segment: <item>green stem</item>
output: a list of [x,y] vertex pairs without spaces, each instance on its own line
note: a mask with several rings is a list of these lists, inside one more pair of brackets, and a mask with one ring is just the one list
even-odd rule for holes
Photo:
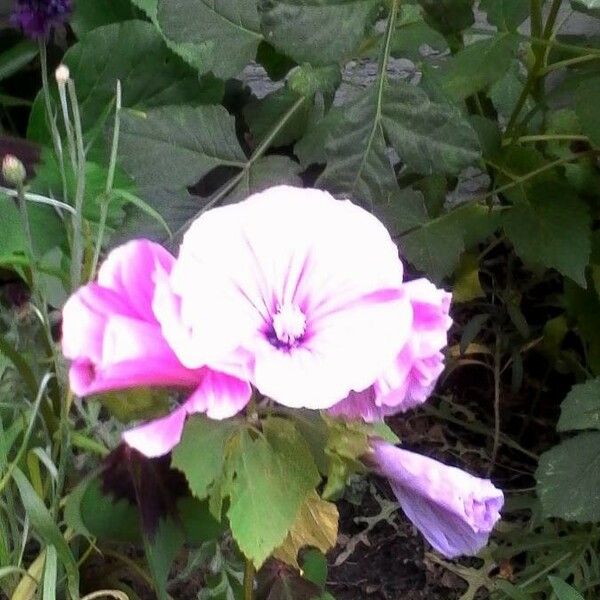
[[207,202],[201,210],[183,224],[173,235],[173,239],[177,240],[187,229],[194,220],[204,212],[216,205],[232,191],[248,174],[251,168],[258,159],[262,157],[278,134],[296,112],[306,101],[306,96],[301,96],[296,101],[288,110],[281,119],[254,151],[241,171],[216,192],[214,196]]
[[244,594],[243,596],[244,600],[253,600],[253,594],[255,573],[255,569],[253,564],[250,559],[246,559],[244,572],[243,589]]
[[83,141],[83,135],[79,108],[74,81],[69,78],[67,85],[74,121],[76,147],[77,151],[76,191],[75,202],[75,213],[73,217],[73,252],[71,266],[71,283],[73,291],[80,286],[81,276],[83,258],[83,203],[85,191],[85,175],[86,159]]
[[539,72],[539,76],[542,77],[546,76],[549,73],[561,69],[595,60],[600,60],[600,55],[591,54],[567,59],[553,63],[549,65],[544,68]]
[[513,142],[520,143],[554,141],[575,141],[588,142],[589,138],[583,135],[565,134],[542,134],[538,135],[534,135],[522,136],[514,140],[505,140],[503,143],[504,146],[512,144]]
[[39,44],[42,85],[42,90],[44,99],[47,123],[50,130],[54,148],[58,162],[63,192],[63,200],[68,201],[68,196],[67,179],[64,164],[64,158],[62,144],[60,134],[57,127],[53,112],[48,77],[47,52],[44,41],[40,40]]
[[104,196],[102,200],[100,218],[95,249],[90,270],[90,279],[94,278],[99,260],[106,224],[108,212],[114,181],[118,151],[118,146],[120,130],[120,114],[122,102],[121,82],[117,80],[116,94],[115,117],[112,140],[109,164]]

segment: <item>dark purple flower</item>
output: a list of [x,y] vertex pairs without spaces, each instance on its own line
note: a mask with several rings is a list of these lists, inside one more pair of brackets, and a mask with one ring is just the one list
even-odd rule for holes
[[72,9],[72,4],[71,0],[16,0],[11,17],[11,23],[22,30],[25,35],[33,39],[42,39],[47,38],[51,30],[55,27],[65,22],[68,18]]

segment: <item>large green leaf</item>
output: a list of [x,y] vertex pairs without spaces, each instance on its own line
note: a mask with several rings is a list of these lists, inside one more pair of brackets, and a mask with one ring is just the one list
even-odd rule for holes
[[600,429],[600,378],[596,378],[574,386],[561,404],[561,415],[556,428],[560,431],[595,429]]
[[529,14],[530,8],[530,4],[521,0],[483,0],[480,4],[480,8],[485,11],[489,22],[494,25],[500,30],[506,30],[511,31],[515,30],[525,21]]
[[581,522],[596,522],[600,520],[600,496],[597,492],[600,488],[600,431],[581,434],[558,445],[542,455],[536,472],[537,490],[546,516],[563,518],[567,520]]
[[236,474],[229,483],[230,506],[228,515],[233,535],[241,550],[259,568],[273,550],[281,544],[294,522],[300,508],[310,492],[315,488],[320,478],[307,444],[290,422],[279,419],[271,419],[265,422],[264,436],[252,437],[248,431],[241,432],[234,449],[229,467]]
[[388,144],[396,151],[400,159],[409,169],[421,173],[456,173],[479,157],[478,140],[474,131],[458,109],[449,104],[431,101],[421,88],[399,81],[374,86],[357,95],[350,103],[332,109],[323,120],[315,125],[320,131],[316,136],[310,134],[295,148],[305,163],[312,152],[314,162],[321,162],[324,147],[327,166],[317,183],[334,191],[348,193],[358,199],[373,203],[382,202],[396,186]]
[[175,189],[192,185],[217,166],[245,167],[246,158],[236,138],[234,120],[222,106],[167,106],[146,111],[126,110],[122,113],[119,155],[125,168],[136,181],[146,186],[156,186]]
[[112,23],[140,18],[141,14],[132,5],[128,0],[123,0],[116,2],[113,0],[77,0],[74,6],[74,11],[69,23],[77,36],[80,37],[92,30],[98,27]]
[[460,256],[464,250],[487,238],[499,225],[499,215],[495,212],[490,212],[485,206],[474,204],[469,204],[430,220],[425,221],[418,227],[401,237],[399,244],[401,254],[405,255],[412,264],[437,282],[450,275],[458,265]]
[[[190,103],[195,105],[219,100],[223,89],[211,80],[204,85],[198,78],[197,73],[167,48],[160,34],[151,23],[136,20],[110,24],[93,30],[67,51],[63,60],[69,67],[77,88],[84,132],[101,141],[103,127],[114,100],[117,79],[122,82],[122,107],[142,109],[166,105]],[[51,146],[46,129],[42,99],[40,95],[35,103],[29,123],[28,137]]]
[[227,78],[237,75],[245,66],[255,58],[258,46],[263,38],[260,32],[260,22],[255,0],[159,0],[157,16],[160,27],[167,38],[180,46],[186,47],[195,54],[195,61],[202,72],[212,71],[217,77]]
[[425,44],[439,53],[447,49],[447,43],[445,39],[441,34],[426,23],[423,16],[423,12],[420,6],[411,4],[401,4],[397,25],[391,39],[391,55],[398,58],[407,58],[417,62],[423,59],[421,51]]
[[331,64],[349,56],[358,46],[363,39],[366,31],[373,23],[381,0],[259,0],[263,33],[270,44],[299,63],[308,62],[317,65]]
[[556,595],[558,600],[584,600],[584,597],[574,588],[562,580],[557,577],[553,576],[549,576],[549,580]]
[[517,254],[528,264],[553,268],[585,287],[585,269],[589,261],[591,250],[590,216],[586,204],[577,197],[570,188],[558,180],[545,180],[526,187],[526,201],[519,201],[505,215],[503,221],[505,231],[513,243]]
[[518,48],[519,40],[517,36],[505,33],[501,33],[486,39],[477,41],[467,46],[447,61],[442,68],[441,81],[444,91],[456,100],[462,100],[487,87],[501,78],[510,66]]
[[174,450],[172,456],[172,466],[181,471],[185,474],[190,489],[197,498],[202,499],[206,497],[212,483],[221,475],[225,457],[225,445],[237,427],[236,422],[231,420],[217,421],[208,419],[202,416],[195,416],[187,420],[180,444]]

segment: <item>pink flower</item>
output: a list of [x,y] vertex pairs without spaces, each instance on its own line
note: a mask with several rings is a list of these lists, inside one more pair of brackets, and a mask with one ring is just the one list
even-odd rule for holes
[[402,287],[403,269],[395,246],[382,224],[369,213],[347,201],[338,201],[324,191],[276,186],[237,204],[208,211],[195,222],[185,236],[178,259],[163,293],[159,290],[153,303],[165,336],[184,365],[192,370],[205,363],[251,381],[261,393],[289,407],[328,408],[352,391],[366,389],[404,346],[412,323],[412,310]]
[[430,458],[401,449],[382,441],[374,441],[372,461],[377,472],[388,478],[393,491],[406,515],[421,532],[433,547],[448,558],[464,555],[475,555],[487,544],[489,536],[500,516],[504,500],[503,493],[488,480],[475,477],[457,468],[444,465]]
[[447,332],[452,323],[449,313],[451,294],[437,288],[426,279],[419,279],[405,284],[404,288],[411,302],[413,315],[412,329],[405,345],[384,371],[380,372],[375,382],[365,390],[351,393],[346,399],[330,409],[331,414],[353,418],[361,418],[367,421],[381,420],[386,416],[405,411],[427,400],[444,368],[444,356],[441,350],[447,343]]
[[69,298],[63,309],[63,329],[62,346],[65,357],[71,360],[69,375],[71,388],[76,394],[83,396],[119,389],[147,386],[165,386],[195,390],[190,398],[168,416],[126,432],[124,436],[129,444],[148,456],[156,456],[166,453],[179,441],[186,415],[195,412],[205,412],[211,418],[225,418],[237,413],[247,402],[250,396],[250,388],[248,384],[228,375],[214,372],[199,364],[194,370],[183,366],[162,335],[160,326],[152,309],[156,279],[168,277],[175,259],[161,246],[145,240],[137,240],[113,250],[100,269],[97,282],[84,286]]

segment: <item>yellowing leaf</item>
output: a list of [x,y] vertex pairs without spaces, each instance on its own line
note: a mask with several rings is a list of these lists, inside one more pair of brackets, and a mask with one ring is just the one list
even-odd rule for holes
[[316,548],[325,553],[335,545],[337,538],[339,514],[336,505],[321,499],[316,492],[311,492],[301,508],[291,529],[282,545],[274,551],[273,557],[300,570],[297,560],[298,552],[303,548],[308,546]]
[[462,258],[456,272],[453,294],[453,300],[456,302],[466,302],[481,297],[485,295],[479,279],[479,262],[477,256],[473,254],[465,254]]

